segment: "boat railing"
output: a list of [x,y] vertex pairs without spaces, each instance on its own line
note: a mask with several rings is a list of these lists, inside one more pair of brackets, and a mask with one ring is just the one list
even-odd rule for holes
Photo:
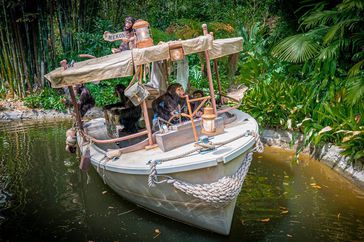
[[88,134],[84,131],[85,130],[81,131],[81,134],[89,140],[94,143],[104,144],[120,142],[123,141],[135,138],[148,134],[148,131],[146,130],[136,133],[124,136],[118,138],[110,139],[103,140],[97,139],[93,137]]
[[[234,104],[234,105],[223,109],[217,110],[217,114],[221,114],[235,109],[239,108],[241,104],[241,100],[239,101],[238,99],[231,97],[230,96],[221,94],[220,96],[221,100],[223,98],[225,98],[232,101]],[[222,103],[224,103],[223,100]]]
[[[183,117],[189,118],[191,122],[195,142],[199,141],[198,140],[198,136],[194,119],[195,116],[198,112],[204,105],[207,102],[205,101],[211,100],[211,96],[207,96],[198,98],[191,99],[190,100],[188,95],[185,95],[186,102],[188,111],[188,114],[184,113],[179,113],[172,116],[168,121],[168,123],[171,123],[172,120],[176,118]],[[197,101],[201,101],[201,102],[198,107],[194,110],[192,110],[191,105],[191,103],[195,102],[199,102]]]

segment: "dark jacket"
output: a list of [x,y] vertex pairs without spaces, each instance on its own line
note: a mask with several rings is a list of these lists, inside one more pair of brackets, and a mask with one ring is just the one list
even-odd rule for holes
[[79,91],[78,91],[80,95],[79,102],[80,113],[82,117],[85,115],[88,110],[95,106],[95,102],[88,88],[84,86],[80,87]]
[[181,99],[178,95],[174,95],[168,92],[167,93],[161,96],[155,100],[153,101],[152,106],[154,113],[159,117],[167,121],[172,117],[171,113],[175,111],[179,111],[178,109],[178,105],[181,104]]

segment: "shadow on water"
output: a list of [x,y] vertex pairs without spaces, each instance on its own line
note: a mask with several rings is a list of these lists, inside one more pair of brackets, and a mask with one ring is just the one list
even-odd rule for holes
[[229,236],[223,236],[191,227],[147,211],[121,198],[105,185],[96,172],[91,168],[88,174],[78,171],[78,157],[64,152],[65,131],[71,126],[71,122],[49,123],[6,123],[0,129],[0,241],[23,241],[27,240],[46,241],[192,241],[309,241],[364,241],[364,192],[319,162],[304,158],[298,165],[291,163],[291,153],[267,147],[265,154],[255,156],[236,206],[231,233]]

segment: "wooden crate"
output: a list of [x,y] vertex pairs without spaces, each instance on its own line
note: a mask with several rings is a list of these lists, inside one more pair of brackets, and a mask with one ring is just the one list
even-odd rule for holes
[[[176,130],[170,130],[169,132],[162,134],[156,134],[156,141],[160,149],[165,152],[176,148],[186,144],[194,142],[194,137],[191,123],[190,121],[176,126]],[[224,122],[222,117],[218,117],[216,120],[216,134],[220,134],[224,132]],[[195,120],[196,130],[199,137],[201,136],[201,119],[196,121]]]

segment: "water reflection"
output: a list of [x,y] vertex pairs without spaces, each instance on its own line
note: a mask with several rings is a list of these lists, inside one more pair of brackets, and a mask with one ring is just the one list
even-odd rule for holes
[[247,177],[242,191],[237,202],[231,234],[227,237],[193,228],[149,212],[121,198],[109,189],[92,169],[86,174],[79,171],[77,157],[64,152],[65,132],[71,124],[67,122],[61,123],[16,123],[3,125],[0,129],[0,240],[21,241],[31,239],[41,241],[56,240],[89,241],[242,241],[282,241],[287,240],[304,241],[308,240],[317,241],[325,240],[330,241],[364,240],[364,193],[328,168],[317,162],[306,159],[296,166],[290,162],[292,154],[275,149],[269,149],[262,155],[256,156]]

